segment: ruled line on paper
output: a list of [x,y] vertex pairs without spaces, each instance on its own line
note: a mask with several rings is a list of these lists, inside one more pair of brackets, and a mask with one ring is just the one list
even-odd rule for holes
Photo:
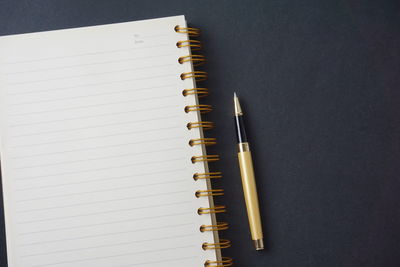
[[77,251],[87,250],[92,249],[105,248],[119,246],[135,244],[146,242],[157,241],[174,238],[179,238],[192,236],[192,234],[186,234],[182,235],[175,235],[164,237],[151,238],[140,240],[136,240],[127,242],[123,242],[111,244],[101,245],[86,247],[81,247],[79,248],[62,250],[52,251],[44,253],[37,253],[24,255],[20,256],[24,258],[29,257],[44,255],[47,255],[61,253],[65,253]]
[[[159,171],[155,172],[145,173],[136,173],[133,175],[118,176],[102,178],[98,179],[93,179],[76,182],[65,183],[61,184],[57,184],[42,186],[36,186],[23,188],[21,189],[18,188],[14,191],[25,191],[42,189],[49,188],[53,188],[66,186],[73,185],[89,183],[104,181],[112,181],[122,179],[126,179],[138,176],[142,177],[157,174],[162,174],[175,173],[179,171],[183,171],[185,169],[181,168],[180,169],[166,170]],[[171,181],[166,181],[164,182],[160,182],[154,183],[154,185],[159,184],[163,184],[163,183],[167,184]],[[22,211],[18,211],[18,210],[15,212],[24,212]],[[27,210],[25,211],[31,211],[31,209]],[[142,185],[136,185],[139,187]]]
[[46,208],[37,209],[36,211],[44,210],[48,210],[62,208],[76,207],[79,206],[90,205],[104,203],[121,201],[148,198],[178,194],[186,193],[188,192],[184,190],[180,190],[178,191],[168,192],[153,194],[144,195],[132,197],[117,198],[113,198],[105,200],[94,201],[86,202],[81,202],[73,204],[54,206]]
[[[170,53],[166,54],[164,54],[149,56],[143,56],[130,58],[126,58],[117,60],[113,60],[83,64],[77,64],[58,67],[55,67],[43,69],[34,69],[26,71],[12,72],[4,72],[0,74],[4,75],[17,75],[29,73],[35,73],[45,71],[58,70],[79,67],[83,67],[99,65],[116,63],[132,61],[133,60],[147,59],[164,57],[165,56],[170,56]],[[9,94],[12,95],[17,95],[15,94]]]
[[[167,116],[155,118],[139,120],[135,120],[122,122],[114,123],[110,123],[98,125],[88,126],[84,127],[72,128],[58,130],[54,130],[41,132],[30,133],[18,135],[11,135],[12,138],[24,137],[28,136],[30,137],[36,135],[49,134],[62,132],[63,133],[72,131],[83,130],[98,128],[109,126],[123,125],[128,124],[133,124],[152,121],[157,120],[157,121],[166,119],[170,119],[177,116],[170,115],[172,116]],[[115,115],[109,113],[105,115]],[[131,112],[137,112],[137,110],[133,111]],[[126,113],[130,113],[130,110],[129,112]],[[124,113],[121,114],[125,114],[125,111]]]
[[[186,193],[188,192],[181,190],[180,191],[168,192],[153,194],[136,196],[136,197],[113,198],[111,199],[94,201],[86,202],[81,202],[73,204],[54,206],[36,209],[32,209],[20,210],[16,212],[18,213],[34,212],[39,211],[48,210],[64,208],[68,208],[80,206],[84,206],[102,203],[105,203],[118,201],[129,200],[146,198],[157,197],[167,195]],[[186,181],[186,179],[180,179],[182,180],[170,181],[169,181],[165,183],[156,183],[156,185],[164,184],[168,184],[179,183]],[[139,186],[135,186],[138,187],[146,187],[146,185],[141,185]],[[154,186],[154,184],[150,185],[148,186]]]
[[[71,89],[78,88],[95,86],[102,85],[107,85],[119,83],[129,82],[133,81],[137,81],[139,79],[125,79],[123,80],[119,79],[121,80],[107,82],[97,83],[93,83],[76,85],[72,86],[58,87],[49,89],[39,90],[37,89],[29,91],[24,91],[23,95],[24,94],[31,93],[38,93],[47,92],[51,91],[52,92],[60,90]],[[163,75],[161,76],[157,76],[160,77],[166,77],[170,75]],[[149,78],[146,77],[144,80]]]
[[134,142],[130,142],[115,144],[102,146],[88,147],[82,147],[78,149],[66,150],[61,151],[57,151],[42,153],[34,154],[19,156],[14,156],[10,158],[17,159],[35,157],[45,156],[57,154],[69,153],[73,152],[86,151],[99,149],[116,147],[123,146],[138,144],[144,144],[162,141],[171,140],[175,140],[182,139],[179,137],[168,137],[164,138],[160,138],[145,140],[138,141]]
[[[146,101],[154,99],[159,99],[166,98],[174,96],[176,96],[176,92],[175,94],[164,95],[160,96],[154,96],[143,98],[127,100],[122,101],[108,102],[90,105],[71,107],[71,109],[75,109],[91,107],[103,106],[115,104],[134,103],[139,103],[143,101]],[[85,98],[85,96],[81,97],[82,96],[78,96],[71,98],[65,97],[67,98],[57,98],[34,101],[10,104],[10,106],[29,105],[31,104],[48,103],[73,99],[80,99]],[[56,111],[58,110],[49,110],[49,112]]]
[[139,49],[144,49],[162,47],[164,47],[168,44],[158,44],[160,45],[152,46],[148,46],[129,48],[110,50],[101,51],[97,52],[83,53],[71,55],[52,57],[44,58],[28,60],[21,61],[7,62],[2,62],[2,64],[15,64],[26,63],[44,61],[66,58],[77,57],[87,56],[103,54],[108,54],[121,52],[126,51],[131,51]]
[[52,81],[56,81],[65,79],[69,79],[86,77],[102,75],[109,74],[117,73],[126,72],[137,70],[147,69],[152,68],[152,69],[172,66],[173,65],[169,63],[169,64],[158,65],[135,68],[130,68],[119,70],[102,72],[92,73],[77,75],[66,76],[54,78],[35,80],[29,80],[21,82],[10,82],[7,84],[12,86],[15,85],[30,84],[46,82]]
[[[101,223],[90,224],[74,226],[56,228],[48,229],[40,231],[24,232],[22,232],[18,233],[19,236],[26,235],[41,233],[46,233],[50,232],[67,230],[84,228],[98,226],[115,224],[122,223],[137,221],[138,219],[134,218],[134,219],[119,220]],[[173,213],[161,215],[150,216],[142,218],[140,220],[153,219],[170,217],[174,217],[183,215],[187,215],[193,212],[194,211],[189,211],[191,212],[185,212]]]
[[[87,84],[80,84],[72,86],[56,88],[53,88],[51,91],[61,90],[75,88],[80,88],[89,86],[106,85],[118,83],[128,82],[137,81],[149,80],[154,80],[158,78],[163,78],[167,77],[169,78],[174,77],[174,76],[170,74],[166,74],[164,75],[150,76],[139,78],[130,79],[114,81],[106,82],[95,83]],[[45,91],[43,90],[44,91],[39,91],[41,92]],[[35,91],[36,90],[32,91],[35,92]]]
[[[174,86],[176,86],[176,84],[164,84],[166,85],[158,86],[154,86],[135,89],[131,88],[122,90],[112,90],[112,92],[97,93],[95,94],[83,95],[67,97],[61,98],[64,100],[77,99],[81,99],[81,98],[98,96],[111,95],[115,95],[128,92],[131,93],[135,93],[141,91],[158,89],[162,88],[166,88]],[[10,114],[10,116],[19,116],[23,115],[32,114],[32,111],[27,113]],[[39,112],[33,112],[36,113],[41,113]],[[35,93],[37,92],[32,92]]]
[[[39,219],[35,220],[25,221],[16,222],[16,224],[20,225],[32,223],[39,223],[58,220],[62,220],[66,219],[83,217],[97,215],[116,213],[126,211],[130,211],[143,209],[159,207],[165,207],[172,206],[185,205],[191,201],[182,201],[176,202],[177,201],[170,203],[166,203],[154,205],[149,205],[145,206],[128,208],[118,209],[114,209],[106,211],[94,212],[89,212],[84,214],[72,215],[58,217]],[[141,218],[136,218],[139,219]]]
[[[19,213],[24,213],[41,211],[48,210],[63,208],[67,208],[84,206],[103,203],[115,202],[119,201],[130,200],[148,198],[163,196],[168,196],[176,194],[180,194],[187,193],[187,191],[181,190],[179,191],[169,192],[159,193],[155,194],[143,195],[136,197],[114,198],[105,200],[97,201],[85,202],[81,202],[73,204],[55,206],[43,208],[24,210],[20,212],[16,212]],[[168,182],[168,184],[172,184],[175,182],[182,182],[182,180],[180,181],[172,181]]]
[[[138,199],[157,197],[164,196],[187,193],[187,191],[181,190],[178,191],[168,192],[153,194],[143,195],[132,197],[116,198],[112,198],[104,200],[91,201],[87,202],[79,202],[74,204],[62,205],[48,207],[35,209],[31,209],[21,210],[17,211],[17,213],[24,213],[41,211],[46,210],[50,210],[64,208],[70,208],[75,207],[86,206],[96,204],[113,202],[120,201]],[[186,179],[179,179],[181,180],[169,181],[165,183],[156,183],[156,185],[165,184],[181,183],[186,181]],[[135,186],[138,187],[146,187],[146,185],[141,185],[139,186]],[[154,184],[150,185],[148,186],[154,186]]]
[[180,127],[178,126],[170,126],[170,127],[151,129],[149,129],[137,131],[123,132],[110,134],[104,135],[93,136],[82,138],[77,138],[58,141],[46,142],[38,143],[34,144],[30,144],[18,145],[10,146],[11,148],[28,147],[29,147],[52,144],[58,144],[71,142],[76,141],[89,140],[97,138],[101,138],[114,136],[129,135],[135,133],[149,133],[153,131],[161,130],[165,130],[176,129]]
[[119,158],[128,156],[141,155],[152,153],[155,153],[168,151],[172,152],[179,151],[177,150],[182,151],[184,147],[180,146],[178,147],[174,147],[163,149],[146,151],[142,151],[131,153],[119,154],[99,157],[93,158],[87,158],[76,160],[69,160],[56,162],[30,165],[15,166],[14,168],[19,170],[22,169],[34,168],[41,167],[45,167],[59,165],[67,164],[84,162],[97,160],[101,160]]
[[[67,172],[50,174],[44,175],[31,176],[25,177],[15,178],[15,180],[23,180],[40,178],[51,177],[57,177],[61,175],[65,175],[81,173],[92,172],[105,170],[116,169],[126,167],[130,167],[140,165],[156,164],[168,162],[173,162],[173,161],[185,159],[186,158],[174,158],[170,159],[164,159],[159,161],[145,162],[140,162],[129,164],[125,164],[117,166],[113,166],[102,168],[98,168],[92,169],[94,168],[84,170]],[[188,162],[190,162],[190,159],[188,159]]]
[[[77,141],[90,140],[98,138],[105,138],[115,136],[119,136],[130,135],[136,133],[150,133],[156,131],[156,132],[160,130],[170,130],[179,128],[179,126],[171,126],[169,127],[153,129],[149,129],[137,131],[123,132],[115,133],[111,134],[94,136],[82,138],[69,139],[65,140],[61,140],[49,142],[45,142],[33,144],[9,146],[12,148],[31,147],[46,145],[66,143],[73,142]],[[147,140],[142,140],[145,141]]]
[[178,258],[166,259],[154,261],[149,261],[138,263],[126,265],[116,266],[119,267],[126,267],[139,266],[153,264],[159,263],[172,262],[178,262],[186,260],[195,258],[195,255],[191,256],[181,257]]
[[154,227],[141,228],[139,229],[125,231],[121,231],[109,233],[103,233],[99,234],[91,235],[80,236],[76,238],[68,238],[51,240],[34,242],[28,243],[22,243],[18,245],[20,246],[28,246],[41,245],[51,243],[80,240],[84,239],[101,237],[108,236],[123,234],[128,234],[138,232],[152,231],[156,230],[169,229],[175,227],[179,227],[193,225],[193,221],[189,223],[179,224],[173,224]]
[[[112,191],[125,190],[135,188],[138,186],[136,185],[132,185],[134,186],[127,186],[110,188],[98,190],[87,191],[71,193],[54,195],[42,197],[30,198],[28,199],[16,200],[17,203],[29,201],[43,200],[48,199],[60,198],[72,196],[81,196],[87,194],[91,194],[108,192]],[[172,181],[168,182],[168,184],[181,183],[186,181],[186,179],[180,179],[182,180]],[[150,185],[154,187],[154,184]],[[144,187],[146,186],[141,186]]]
[[[107,256],[97,257],[87,258],[83,259],[66,261],[49,263],[50,264],[43,264],[31,266],[34,267],[51,266],[63,264],[71,263],[88,261],[95,260],[112,258],[124,256],[135,255],[145,254],[150,253],[154,253],[154,249],[150,249],[152,250],[141,251],[132,253],[128,253],[118,254]],[[168,247],[170,248],[161,249],[157,249],[157,252],[173,250],[182,249],[193,248],[196,246],[194,245],[187,244],[186,246]]]
[[[101,114],[82,116],[69,118],[54,120],[50,120],[38,122],[31,123],[13,124],[9,126],[11,127],[15,127],[32,125],[41,124],[39,123],[45,124],[55,122],[64,122],[68,120],[75,120],[80,119],[95,118],[110,115],[118,115],[131,113],[136,112],[147,111],[150,109],[147,107],[145,108],[128,111],[101,113]],[[151,108],[151,110],[159,110],[174,107],[176,106],[171,104],[172,105],[164,105],[156,107]],[[106,104],[95,104],[97,105],[92,105],[91,107],[95,106],[108,105]],[[152,120],[150,118],[146,120]],[[51,111],[52,110],[48,111],[51,112]]]

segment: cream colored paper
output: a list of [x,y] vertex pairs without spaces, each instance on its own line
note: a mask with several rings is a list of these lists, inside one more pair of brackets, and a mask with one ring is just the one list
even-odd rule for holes
[[183,97],[181,90],[194,87],[193,80],[180,80],[180,74],[192,70],[191,63],[179,64],[177,59],[189,53],[188,48],[177,48],[176,41],[188,39],[186,35],[174,32],[175,25],[186,26],[184,16],[158,19],[11,36],[0,37],[0,120],[1,162],[9,267],[16,267],[112,267],[145,266],[159,267],[172,266],[204,266],[205,259],[215,260],[215,251],[202,251],[202,242],[213,242],[213,233],[201,233],[198,228],[203,224],[211,224],[211,216],[197,214],[198,207],[209,207],[208,198],[195,198],[195,191],[208,188],[205,181],[191,179],[194,172],[204,172],[204,164],[191,164],[190,156],[203,154],[201,147],[189,147],[188,140],[202,136],[198,130],[187,130],[186,123],[200,120],[197,113],[184,113],[184,106],[197,104],[194,96]]

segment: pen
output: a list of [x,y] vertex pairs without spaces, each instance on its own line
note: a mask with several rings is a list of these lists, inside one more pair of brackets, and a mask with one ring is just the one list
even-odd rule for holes
[[234,94],[235,120],[238,144],[238,157],[243,188],[244,196],[246,204],[247,212],[251,234],[256,250],[263,250],[264,246],[262,229],[260,213],[254,172],[252,158],[243,122],[243,114],[238,97]]

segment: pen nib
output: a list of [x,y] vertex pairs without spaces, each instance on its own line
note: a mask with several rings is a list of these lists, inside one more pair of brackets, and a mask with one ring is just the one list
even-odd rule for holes
[[239,99],[236,94],[235,92],[234,94],[234,104],[235,116],[239,116],[244,114],[243,113],[240,105]]

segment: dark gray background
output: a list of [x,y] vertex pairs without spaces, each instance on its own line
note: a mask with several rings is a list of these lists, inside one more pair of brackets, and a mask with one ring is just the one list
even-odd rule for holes
[[[233,247],[223,253],[234,258],[237,266],[300,267],[326,266],[345,267],[400,267],[400,163],[400,1],[352,1],[348,0],[326,1],[286,1],[203,1],[53,0],[0,0],[0,35],[30,32],[144,19],[184,14],[191,25],[203,29],[204,53],[209,60],[205,67],[211,77],[206,83],[212,93],[206,100],[215,106],[215,112],[207,116],[218,124],[211,134],[219,138],[219,144],[213,150],[220,152],[223,159],[213,167],[224,171],[225,179],[218,183],[226,189],[226,196],[221,200],[228,205],[228,213],[220,219],[231,222],[231,229],[221,234],[233,241]],[[249,239],[249,233],[235,153],[236,149],[232,115],[232,95],[234,90],[240,95],[247,117],[249,135],[254,153],[267,247],[265,251],[255,252]],[[2,234],[0,266],[5,266],[6,256],[3,226]]]

